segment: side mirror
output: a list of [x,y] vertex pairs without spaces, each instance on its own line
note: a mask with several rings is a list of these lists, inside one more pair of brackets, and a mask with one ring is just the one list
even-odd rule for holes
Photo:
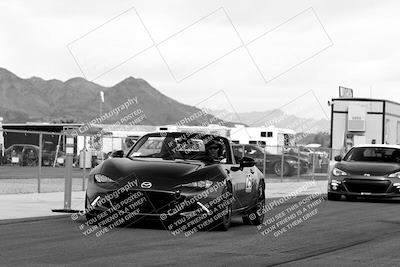
[[246,157],[242,157],[240,161],[240,165],[243,169],[243,167],[252,167],[256,165],[256,163],[254,159],[252,158]]
[[112,158],[122,158],[124,155],[124,151],[122,150],[116,150],[118,151],[113,151],[110,156]]
[[342,159],[343,158],[339,155],[337,156],[336,157],[335,155],[334,160],[340,162]]

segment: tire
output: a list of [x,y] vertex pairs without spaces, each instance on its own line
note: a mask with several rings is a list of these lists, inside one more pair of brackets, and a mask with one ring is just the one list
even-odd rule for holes
[[349,201],[356,201],[357,199],[357,197],[356,196],[352,196],[348,195],[347,197],[346,195],[346,200]]
[[341,200],[341,195],[339,194],[333,194],[328,192],[327,195],[327,199],[331,201],[337,201]]
[[[86,211],[90,210],[89,209],[89,207],[87,195],[85,195],[85,215],[87,222],[92,222],[89,224],[94,225],[98,224],[97,223],[97,216],[100,214],[94,210],[91,210],[90,213]],[[96,218],[96,220],[93,219]]]
[[97,225],[97,215],[89,214],[90,213],[85,213],[86,221],[89,223],[87,224],[93,225]]
[[308,172],[308,168],[301,168],[300,174],[304,174]]
[[215,229],[221,231],[228,231],[229,227],[230,228],[232,216],[232,204],[230,204],[224,211],[226,214],[216,221],[215,224],[216,225]]
[[260,184],[258,188],[258,198],[257,203],[253,208],[249,210],[247,215],[242,217],[243,222],[244,224],[253,225],[259,225],[263,223],[265,214],[264,215],[265,205],[265,187],[264,182],[260,182]]
[[[222,217],[214,222],[214,226],[216,230],[223,231],[228,231],[229,228],[231,224],[232,214],[232,203],[231,203],[225,208],[227,209],[220,211],[225,213]],[[232,195],[232,199],[233,197],[231,184],[229,182],[227,188],[225,192],[230,192]]]
[[[277,176],[281,176],[281,170],[282,170],[281,166],[281,162],[280,161],[275,163],[274,162],[273,168],[274,172]],[[288,176],[290,173],[290,165],[286,162],[284,162],[283,169],[283,176]]]

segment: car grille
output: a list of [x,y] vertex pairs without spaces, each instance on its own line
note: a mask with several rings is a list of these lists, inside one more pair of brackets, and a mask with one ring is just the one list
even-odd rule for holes
[[377,181],[372,180],[358,179],[347,179],[344,181],[346,188],[347,188],[349,192],[359,193],[363,192],[374,193],[383,193],[387,192],[388,189],[391,183],[391,182],[386,180],[382,181],[376,180]]
[[[184,196],[176,194],[172,192],[146,191],[130,191],[120,194],[117,198],[110,200],[111,204],[111,207],[117,207],[119,203],[123,203],[123,200],[129,198],[133,195],[138,192],[142,193],[142,197],[135,199],[146,198],[141,204],[134,207],[133,208],[129,207],[129,204],[122,206],[124,207],[119,209],[125,212],[132,212],[137,209],[139,209],[139,213],[155,214],[159,214],[164,213],[173,208],[180,202],[184,201]],[[134,200],[128,203],[132,204],[136,201]]]

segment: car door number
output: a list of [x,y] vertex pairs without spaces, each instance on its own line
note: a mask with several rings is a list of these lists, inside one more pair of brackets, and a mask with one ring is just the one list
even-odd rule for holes
[[250,193],[252,191],[253,181],[252,176],[250,174],[246,174],[246,182],[245,191],[246,193]]

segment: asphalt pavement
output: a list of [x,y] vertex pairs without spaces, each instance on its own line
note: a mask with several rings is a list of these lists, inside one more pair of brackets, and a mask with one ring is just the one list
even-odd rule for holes
[[[259,227],[241,224],[241,218],[235,217],[233,225],[228,232],[208,231],[201,231],[187,237],[183,235],[174,235],[159,224],[145,222],[128,228],[117,227],[99,236],[93,233],[86,235],[80,230],[85,221],[81,216],[76,221],[69,216],[39,218],[26,221],[0,221],[0,266],[48,266],[52,265],[75,266],[257,266],[400,266],[399,246],[400,240],[400,217],[398,200],[379,201],[333,202],[324,200],[321,195],[315,194],[290,199],[266,212],[265,224]],[[280,199],[267,199],[268,208]],[[268,232],[273,224],[278,226],[275,230]],[[301,216],[294,217],[291,215],[302,213]]]
[[[51,211],[54,209],[60,209],[64,207],[64,192],[50,192],[48,193],[38,193],[16,194],[0,194],[0,220],[34,217],[40,217],[54,215],[59,215]],[[278,198],[292,193],[296,193],[296,195],[307,195],[315,193],[326,194],[327,186],[327,181],[309,181],[307,182],[283,182],[267,183],[265,194],[267,198]],[[76,210],[84,210],[85,191],[73,191],[71,198],[71,209]]]

